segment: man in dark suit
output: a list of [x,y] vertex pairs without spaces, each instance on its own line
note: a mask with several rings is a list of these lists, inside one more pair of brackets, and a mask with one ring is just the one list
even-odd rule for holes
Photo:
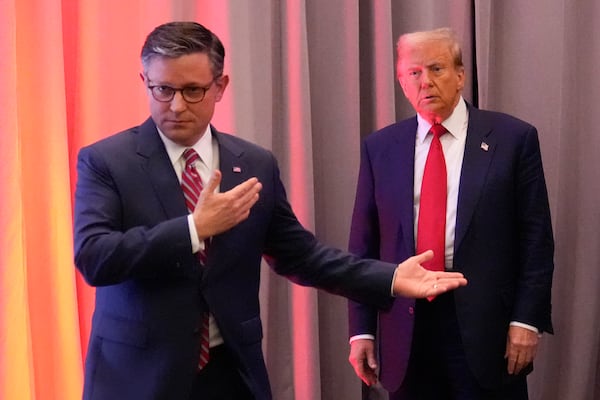
[[[536,128],[507,114],[479,110],[466,103],[461,96],[465,77],[460,47],[451,30],[443,29],[401,35],[398,44],[397,77],[406,97],[417,112],[416,116],[381,129],[364,139],[350,239],[350,251],[358,255],[398,263],[419,251],[421,235],[425,238],[432,232],[420,230],[420,211],[432,202],[445,208],[438,221],[441,225],[441,245],[436,255],[441,269],[463,272],[470,285],[434,298],[419,300],[397,297],[391,309],[379,312],[369,304],[349,302],[351,348],[349,359],[359,377],[370,386],[379,378],[394,400],[496,399],[515,400],[527,398],[526,375],[531,371],[539,336],[544,332],[552,333],[551,314],[551,289],[554,247],[547,194]],[[445,163],[444,192],[439,199],[425,193],[425,172],[434,136],[441,123],[442,128],[439,138]]]
[[275,159],[270,152],[236,137],[219,132],[209,123],[228,83],[228,76],[223,74],[224,49],[218,38],[203,26],[192,22],[175,22],[158,26],[147,38],[142,50],[142,81],[147,88],[151,117],[140,125],[83,148],[79,152],[74,224],[75,264],[90,285],[98,286],[85,372],[84,399],[204,399],[271,399],[271,394],[261,346],[262,334],[258,296],[261,255],[265,254],[274,270],[302,285],[311,285],[381,307],[391,306],[392,295],[422,296],[437,295],[467,283],[462,274],[430,272],[419,265],[432,257],[429,251],[398,265],[373,260],[367,261],[318,243],[314,236],[300,225],[288,204]]

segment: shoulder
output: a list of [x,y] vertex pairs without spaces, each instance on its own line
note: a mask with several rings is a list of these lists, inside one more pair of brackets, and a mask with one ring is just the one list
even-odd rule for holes
[[79,159],[89,159],[104,160],[103,162],[115,164],[126,164],[130,162],[136,162],[141,158],[147,158],[162,152],[166,155],[162,141],[152,120],[149,118],[140,125],[123,130],[82,148],[79,152]]
[[363,151],[381,153],[387,153],[393,149],[397,150],[399,148],[409,148],[412,144],[413,146],[417,128],[416,116],[389,125],[374,132],[365,137],[362,142],[362,147]]
[[136,126],[108,136],[88,145],[82,147],[79,151],[79,156],[92,156],[95,154],[101,154],[109,158],[117,157],[118,158],[135,150],[136,137],[138,136],[140,127]]
[[414,137],[417,127],[417,121],[415,116],[389,125],[374,132],[367,136],[364,140],[365,143],[384,143],[392,140],[401,139],[404,137]]
[[130,151],[137,148],[138,140],[141,136],[144,136],[144,140],[149,141],[151,146],[155,145],[161,142],[155,125],[151,118],[147,118],[142,124],[128,128],[101,139],[83,148],[82,151],[90,149],[101,151],[117,152]]
[[217,131],[218,130],[213,129],[213,134],[221,147],[226,149],[236,155],[244,155],[248,156],[274,158],[274,157],[271,151],[261,146],[247,140],[231,134]]
[[490,128],[504,130],[514,132],[520,132],[535,131],[536,129],[532,124],[512,115],[505,113],[496,111],[479,109],[471,106],[469,108],[469,123],[480,125],[489,125]]

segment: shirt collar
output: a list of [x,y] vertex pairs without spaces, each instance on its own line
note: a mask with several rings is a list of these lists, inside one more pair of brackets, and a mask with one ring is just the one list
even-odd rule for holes
[[201,160],[207,167],[211,168],[213,161],[212,133],[210,125],[209,125],[204,133],[198,141],[192,146],[188,147],[179,145],[179,144],[173,141],[163,134],[161,130],[157,127],[159,135],[164,144],[171,162],[174,165],[180,160],[185,149],[192,147],[197,152]]
[[[465,102],[461,95],[458,103],[449,117],[441,123],[453,137],[460,139],[467,134],[465,127],[467,126],[468,118],[468,111]],[[417,128],[417,138],[420,143],[424,141],[432,125],[419,114],[417,114],[418,127]]]

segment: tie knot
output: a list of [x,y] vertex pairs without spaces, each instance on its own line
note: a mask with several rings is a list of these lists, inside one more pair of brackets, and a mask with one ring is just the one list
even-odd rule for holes
[[186,167],[191,165],[195,162],[200,159],[200,158],[196,151],[192,148],[187,148],[183,153],[183,157],[185,161]]
[[431,127],[430,131],[432,134],[438,138],[439,138],[444,134],[448,131],[447,130],[443,125],[439,124],[435,124]]

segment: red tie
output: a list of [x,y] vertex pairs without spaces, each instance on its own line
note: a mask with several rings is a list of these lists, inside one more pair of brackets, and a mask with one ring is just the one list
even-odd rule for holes
[[[189,148],[184,151],[183,155],[185,162],[185,166],[182,175],[182,180],[181,184],[187,207],[189,212],[192,213],[198,200],[203,187],[201,178],[198,173],[194,163],[199,162],[200,158],[194,149]],[[209,362],[209,314],[206,310],[202,316],[201,346],[200,359],[198,365],[198,369],[202,369]],[[198,251],[198,257],[202,265],[205,266],[207,258],[206,252],[208,247],[209,242],[207,238],[204,242],[204,250]]]
[[442,272],[445,268],[445,235],[447,191],[447,175],[445,161],[440,138],[447,130],[440,124],[434,124],[429,131],[433,136],[425,166],[420,196],[417,238],[417,254],[432,248],[434,255],[433,259],[423,264],[426,269]]

